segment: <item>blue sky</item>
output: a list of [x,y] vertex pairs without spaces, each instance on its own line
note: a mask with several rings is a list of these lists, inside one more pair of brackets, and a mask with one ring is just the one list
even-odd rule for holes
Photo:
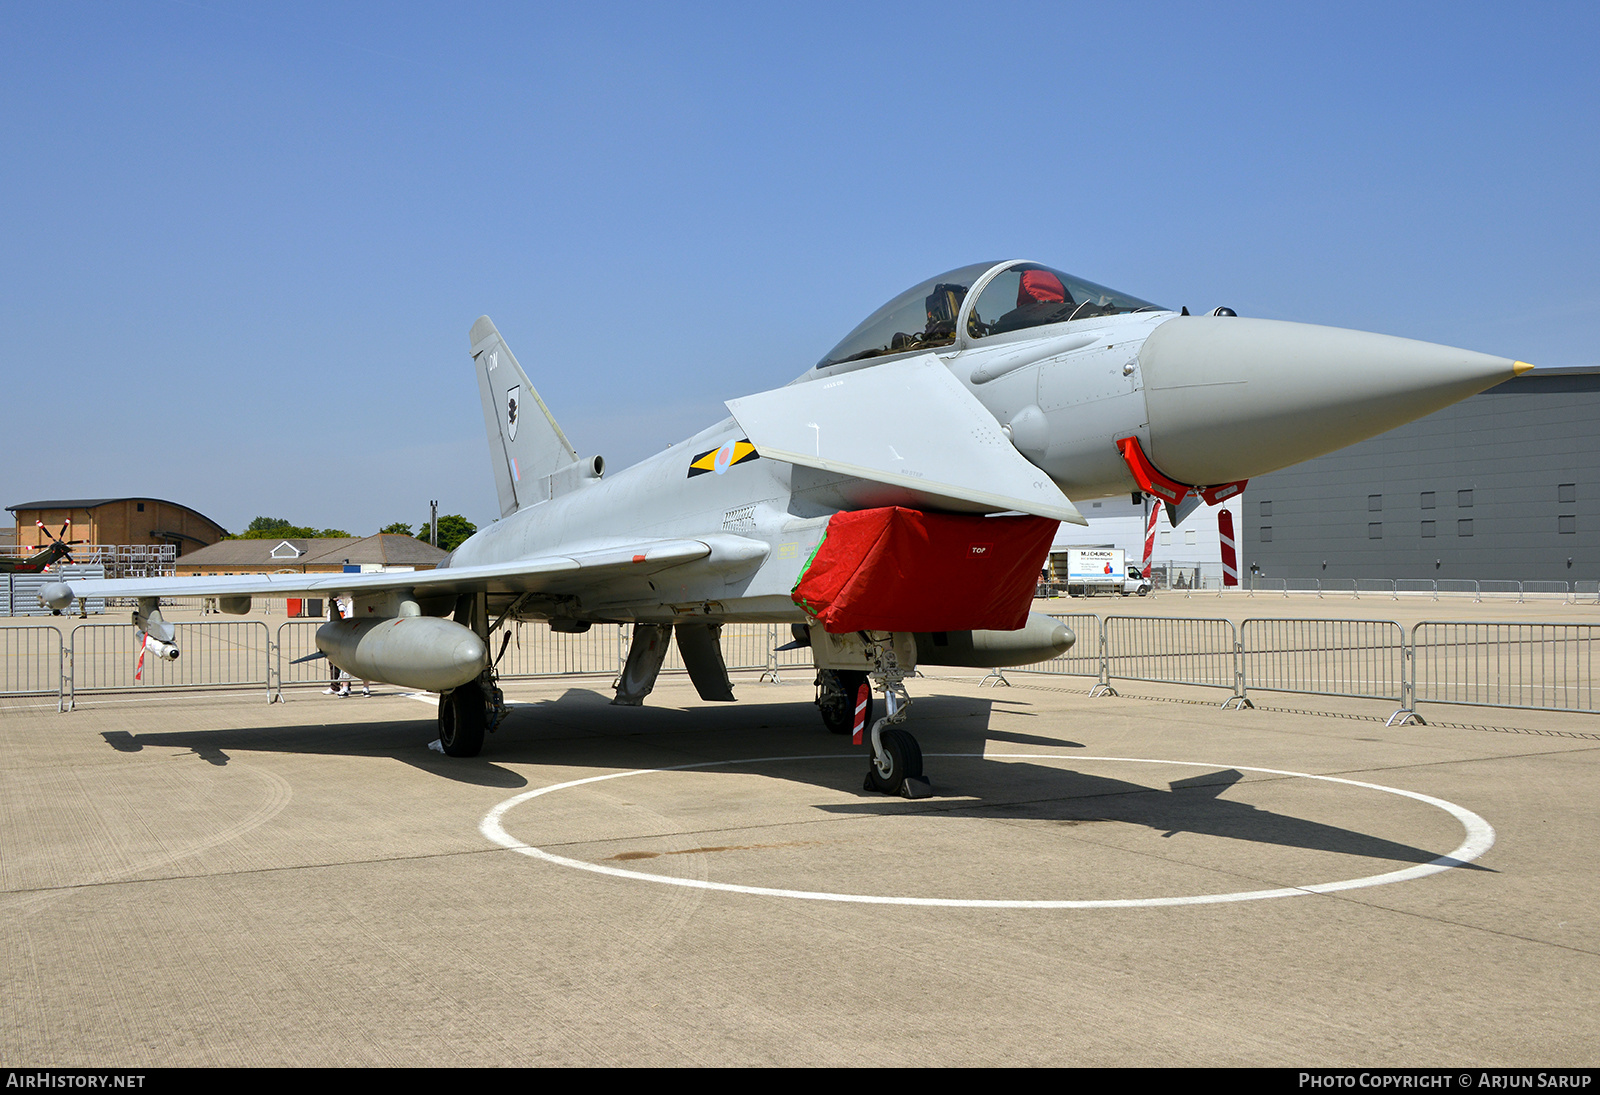
[[1308,14],[1299,5],[1055,4],[243,4],[154,0],[139,4],[0,4],[0,432],[0,505],[46,497],[144,494],[181,501],[236,530],[259,513],[366,534],[395,519],[420,524],[431,498],[483,525],[498,516],[466,333],[479,313],[491,315],[578,448],[623,467],[722,417],[721,400],[785,384],[884,300],[937,271],[991,258],[1030,257],[1163,304],[1363,328],[1561,366],[1600,362],[1600,5],[1345,4]]

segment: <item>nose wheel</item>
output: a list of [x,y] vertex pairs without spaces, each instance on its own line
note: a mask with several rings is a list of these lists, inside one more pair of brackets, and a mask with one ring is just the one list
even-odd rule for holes
[[908,672],[900,666],[892,648],[876,643],[873,649],[875,666],[871,676],[884,693],[886,715],[871,724],[870,742],[872,754],[863,790],[899,795],[911,799],[928,797],[932,793],[930,784],[923,774],[921,749],[915,738],[900,726],[906,720],[911,700],[902,682]]
[[910,733],[898,727],[884,727],[885,719],[881,719],[872,726],[874,754],[870,762],[863,790],[899,795],[909,798],[927,797],[931,790],[930,783],[923,777],[922,756],[919,744]]
[[[908,654],[908,668],[902,666],[895,650],[895,633],[860,631],[861,645],[841,656],[831,645],[826,656],[819,654],[816,703],[825,725],[832,733],[852,735],[852,745],[869,744],[869,763],[863,790],[917,799],[930,796],[933,789],[923,773],[923,758],[919,743],[903,728],[912,702],[903,682],[915,669],[907,636],[901,636],[902,653]],[[886,713],[874,721],[873,687],[882,693]],[[843,668],[853,662],[862,668]],[[835,668],[823,667],[832,659]]]

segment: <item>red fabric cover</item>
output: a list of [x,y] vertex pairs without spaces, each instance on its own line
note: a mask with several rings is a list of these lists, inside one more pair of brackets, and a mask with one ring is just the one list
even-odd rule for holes
[[1122,454],[1136,481],[1144,493],[1160,497],[1173,507],[1179,504],[1187,495],[1191,488],[1170,479],[1157,469],[1145,454],[1137,437],[1129,436],[1113,442]]
[[833,514],[821,542],[791,591],[792,599],[833,634],[861,630],[927,632],[976,629],[1015,630],[1024,627],[1039,577],[1059,522],[1035,516],[987,517],[925,513],[898,506]]
[[1048,270],[1030,270],[1023,273],[1019,285],[1017,304],[1018,308],[1037,303],[1065,303],[1066,291],[1059,278]]

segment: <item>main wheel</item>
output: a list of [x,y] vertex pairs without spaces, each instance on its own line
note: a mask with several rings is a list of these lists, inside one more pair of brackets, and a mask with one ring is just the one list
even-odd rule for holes
[[486,719],[485,704],[481,690],[475,682],[441,695],[438,724],[441,745],[446,755],[454,757],[475,757],[481,750],[484,738]]
[[[848,734],[853,730],[856,706],[861,688],[867,681],[867,674],[859,671],[840,671],[823,669],[818,671],[819,694],[816,703],[826,728],[833,734]],[[870,686],[867,691],[864,724],[869,726],[872,718],[873,702]]]
[[921,778],[923,773],[921,748],[911,734],[895,726],[880,731],[880,738],[887,757],[883,760],[874,755],[869,765],[866,788],[889,794],[899,794],[907,778]]

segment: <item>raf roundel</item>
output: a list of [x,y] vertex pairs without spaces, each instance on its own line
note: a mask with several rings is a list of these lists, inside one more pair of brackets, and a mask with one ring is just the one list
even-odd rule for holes
[[718,448],[699,453],[691,460],[687,475],[691,478],[705,473],[725,474],[729,468],[758,458],[759,454],[747,438],[731,440]]

